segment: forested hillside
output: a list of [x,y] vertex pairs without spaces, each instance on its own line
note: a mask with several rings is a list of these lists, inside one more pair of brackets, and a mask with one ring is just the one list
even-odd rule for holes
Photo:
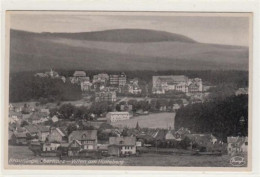
[[9,98],[10,102],[34,101],[53,102],[53,101],[76,100],[81,98],[81,93],[80,86],[71,84],[70,82],[62,83],[64,82],[60,79],[56,79],[44,78],[34,77],[32,73],[20,73],[18,74],[14,74],[10,77],[10,81]]
[[191,104],[178,110],[175,121],[175,128],[185,127],[190,129],[193,133],[211,133],[226,142],[226,136],[247,136],[248,130],[248,95],[240,95],[238,96],[234,96],[228,97],[224,100],[215,101],[213,102],[209,102],[198,104]]

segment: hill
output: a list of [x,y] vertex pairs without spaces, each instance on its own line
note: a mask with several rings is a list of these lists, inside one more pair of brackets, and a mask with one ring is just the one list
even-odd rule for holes
[[172,70],[176,69],[181,70],[192,70],[221,69],[230,70],[228,69],[243,70],[248,70],[248,48],[239,46],[234,46],[207,44],[199,43],[185,36],[161,31],[132,29],[123,29],[119,30],[111,30],[95,32],[77,33],[34,33],[15,30],[11,30],[10,43],[10,72],[23,71],[32,71],[43,70],[52,68],[61,69],[107,70]]

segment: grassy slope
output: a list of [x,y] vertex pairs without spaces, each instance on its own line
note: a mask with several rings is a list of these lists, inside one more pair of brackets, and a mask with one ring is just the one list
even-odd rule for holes
[[[181,69],[241,69],[247,69],[248,49],[240,47],[202,44],[182,39],[177,39],[180,41],[174,41],[176,38],[171,41],[159,41],[165,38],[153,39],[149,42],[115,42],[111,42],[112,39],[106,37],[106,42],[102,41],[93,41],[79,40],[74,37],[64,38],[59,38],[53,34],[40,34],[15,31],[11,31],[11,55],[10,66],[11,72],[20,71],[41,70],[53,68],[66,69],[76,69],[125,70],[158,70]],[[129,36],[127,39],[137,39]]]

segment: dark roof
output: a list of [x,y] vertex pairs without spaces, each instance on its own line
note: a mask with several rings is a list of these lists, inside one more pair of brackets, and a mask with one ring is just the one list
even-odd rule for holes
[[69,139],[74,140],[89,140],[87,139],[92,140],[97,139],[97,130],[76,130],[78,131],[74,131],[69,135]]
[[112,145],[121,145],[134,146],[136,143],[136,138],[134,137],[109,137],[109,144]]

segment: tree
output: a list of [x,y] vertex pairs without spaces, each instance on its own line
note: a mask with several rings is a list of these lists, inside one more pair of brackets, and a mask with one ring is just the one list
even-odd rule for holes
[[180,147],[184,149],[187,149],[191,144],[191,140],[187,137],[184,138],[184,139],[180,141]]
[[77,130],[77,125],[73,124],[70,124],[67,129],[68,131],[68,135],[70,135],[73,131]]
[[69,103],[70,104],[64,104],[60,107],[59,112],[62,116],[61,118],[68,119],[72,118],[73,114],[75,110],[75,106],[73,106],[73,105]]
[[24,120],[22,121],[20,126],[23,127],[28,125],[30,124],[26,121]]

